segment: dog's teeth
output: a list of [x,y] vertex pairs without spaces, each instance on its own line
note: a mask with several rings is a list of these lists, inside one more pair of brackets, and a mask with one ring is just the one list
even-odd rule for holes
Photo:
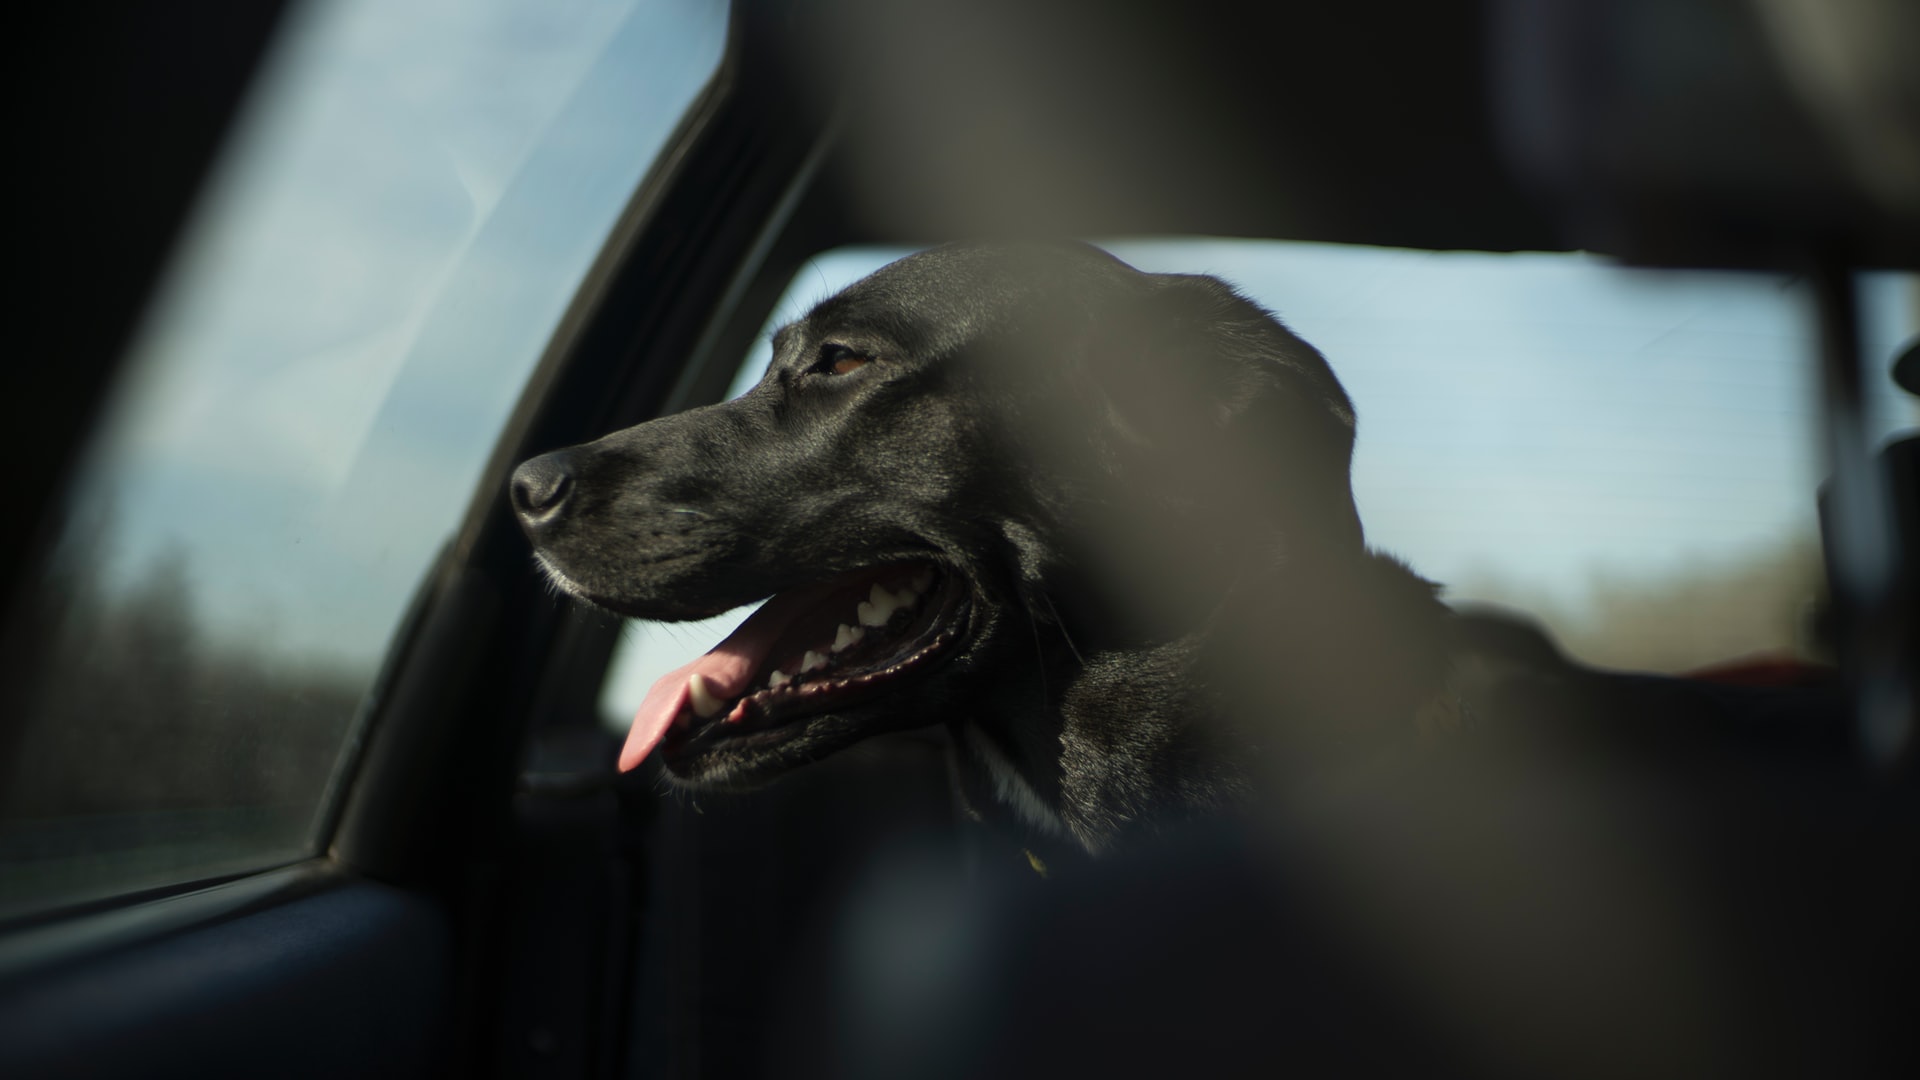
[[931,569],[921,569],[910,582],[913,593],[924,594],[930,588],[933,578],[933,573]]
[[802,674],[821,669],[827,666],[827,657],[818,652],[810,650],[804,653],[801,663],[800,670]]
[[777,669],[769,675],[768,683],[769,689],[777,689],[785,685],[791,681],[791,677]]
[[856,644],[863,639],[865,631],[864,626],[850,626],[846,624],[841,624],[837,627],[835,640],[831,647],[831,651],[835,654],[841,653]]
[[857,620],[862,626],[878,628],[884,626],[890,618],[894,607],[891,596],[875,585],[872,595],[875,599],[861,602],[856,609]]
[[691,676],[688,683],[689,695],[694,712],[702,719],[708,719],[718,714],[726,703],[713,693],[705,676],[697,673]]

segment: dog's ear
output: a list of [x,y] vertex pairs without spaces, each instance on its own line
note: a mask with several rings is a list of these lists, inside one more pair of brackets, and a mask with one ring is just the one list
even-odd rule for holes
[[1322,355],[1268,312],[1213,276],[1143,275],[1141,295],[1121,304],[1095,333],[1084,361],[1088,386],[1108,411],[1106,454],[1126,480],[1158,495],[1205,527],[1232,530],[1256,542],[1278,541],[1290,549],[1308,547],[1358,552],[1363,539],[1349,480],[1356,419],[1350,402]]

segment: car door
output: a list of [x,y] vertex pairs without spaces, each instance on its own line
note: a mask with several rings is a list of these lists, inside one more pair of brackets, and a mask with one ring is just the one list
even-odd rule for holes
[[[169,150],[147,196],[109,214],[146,246],[101,278],[59,373],[9,383],[9,433],[35,461],[8,534],[6,736],[0,743],[0,1070],[10,1075],[392,1075],[611,1071],[615,1028],[594,1023],[618,980],[561,970],[526,985],[568,988],[570,1028],[535,1030],[498,1053],[513,954],[507,928],[538,892],[516,880],[516,792],[570,789],[564,774],[519,775],[529,725],[566,731],[584,671],[603,665],[616,628],[566,612],[535,577],[501,494],[508,468],[527,453],[720,392],[741,342],[773,299],[757,282],[789,254],[773,242],[805,190],[821,128],[814,117],[770,95],[755,37],[716,3],[616,4],[452,15],[366,3],[330,3],[175,26],[146,15],[54,28],[52,42],[87,41],[86,70],[114,87],[86,101],[89,152],[52,165],[65,219],[117,188],[97,171],[144,146]],[[584,862],[581,962],[624,972],[619,927],[617,853]],[[50,227],[44,245],[69,267],[93,232]],[[593,838],[608,820],[592,811],[559,833]],[[57,308],[29,329],[63,330]]]

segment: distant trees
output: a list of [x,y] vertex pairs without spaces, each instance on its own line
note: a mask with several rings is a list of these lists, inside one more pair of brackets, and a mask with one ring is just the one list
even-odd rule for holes
[[358,705],[366,675],[313,669],[294,658],[217,643],[196,618],[192,568],[183,552],[172,551],[152,561],[129,589],[116,593],[100,586],[98,560],[63,560],[40,597],[41,675],[15,718],[4,788],[0,790],[0,820],[242,805],[317,805]]
[[1752,654],[1778,652],[1819,659],[1826,647],[1815,634],[1815,612],[1825,600],[1819,545],[1812,537],[1795,537],[1743,557],[1701,561],[1661,575],[1632,575],[1597,571],[1587,583],[1585,603],[1571,604],[1518,584],[1489,577],[1458,584],[1457,593],[1510,606],[1539,618],[1571,656],[1589,664],[1626,670],[1680,672]]

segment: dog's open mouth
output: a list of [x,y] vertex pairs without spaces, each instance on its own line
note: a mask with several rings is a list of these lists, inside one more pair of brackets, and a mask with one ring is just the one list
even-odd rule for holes
[[636,767],[659,745],[669,760],[723,743],[774,740],[797,721],[863,702],[925,672],[959,640],[967,605],[963,580],[931,561],[914,561],[866,569],[775,595],[710,652],[657,680],[639,709],[618,765],[623,771]]

